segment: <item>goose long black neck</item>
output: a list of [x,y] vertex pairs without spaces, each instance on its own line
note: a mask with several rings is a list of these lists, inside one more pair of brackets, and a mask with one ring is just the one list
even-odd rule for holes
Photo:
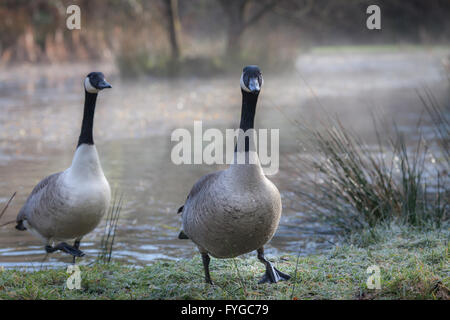
[[[241,113],[240,128],[245,132],[250,129],[254,129],[254,123],[258,94],[250,93],[242,90],[242,108]],[[246,135],[245,140],[245,151],[248,152],[250,147],[249,143],[249,139]],[[235,153],[237,150],[237,144],[235,147]]]
[[90,93],[85,90],[85,98],[84,111],[81,130],[77,147],[83,144],[94,145],[93,136],[93,126],[95,107],[96,105],[97,93]]

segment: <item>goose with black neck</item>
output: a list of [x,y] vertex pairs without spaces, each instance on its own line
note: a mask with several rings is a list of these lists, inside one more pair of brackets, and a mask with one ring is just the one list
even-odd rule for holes
[[[100,91],[111,86],[105,79],[102,72],[90,72],[84,80],[85,97],[83,119],[77,146],[71,165],[68,169],[51,175],[45,178],[36,185],[18,214],[16,229],[21,230],[28,230],[43,240],[47,254],[60,250],[73,256],[73,261],[75,264],[75,258],[85,255],[79,248],[82,237],[91,232],[97,226],[108,209],[111,197],[110,186],[104,175],[93,138],[93,125],[97,97]],[[70,245],[65,241],[74,240],[74,244]]]
[[179,235],[179,239],[191,239],[197,246],[202,257],[206,283],[212,284],[209,268],[210,255],[217,258],[232,258],[253,251],[257,251],[257,257],[266,266],[266,271],[259,283],[273,283],[283,280],[288,280],[290,276],[279,271],[264,257],[264,246],[273,236],[278,226],[282,209],[281,199],[278,189],[264,174],[252,138],[257,101],[263,82],[262,74],[258,66],[248,66],[243,69],[240,81],[242,97],[242,106],[240,124],[240,132],[235,149],[234,162],[225,170],[214,172],[204,176],[195,183],[190,192],[184,205],[179,210],[182,214],[182,230]]

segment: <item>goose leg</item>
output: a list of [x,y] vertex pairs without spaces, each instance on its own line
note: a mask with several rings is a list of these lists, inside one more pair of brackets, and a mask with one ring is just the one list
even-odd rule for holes
[[257,256],[260,261],[266,266],[266,271],[259,283],[275,283],[279,281],[288,280],[290,279],[290,276],[284,273],[283,273],[274,267],[264,256],[264,249],[262,246],[261,248],[257,250]]
[[40,262],[43,263],[47,260],[47,259],[49,255],[49,254],[47,251],[42,261]]
[[42,270],[43,264],[47,259],[49,255],[49,252],[47,251],[47,247],[51,247],[50,245],[50,241],[48,238],[45,245],[46,253],[42,261],[41,262],[41,268]]
[[211,284],[212,286],[213,282],[211,281],[209,268],[210,258],[208,254],[209,253],[203,253],[202,251],[201,256],[202,254],[202,260],[204,268],[205,276],[205,282]]
[[[76,239],[73,246],[75,249],[79,250],[81,238],[77,239]],[[77,263],[76,262],[76,257],[74,254],[73,259],[73,264]]]
[[55,251],[59,250],[67,253],[75,257],[80,257],[84,256],[84,253],[80,250],[72,246],[71,246],[64,242],[62,242],[54,246],[46,245],[45,248],[46,252],[49,253],[55,252]]
[[46,252],[46,253],[42,261],[41,260],[41,264],[40,269],[43,270],[44,264],[46,261],[49,255],[50,254]]

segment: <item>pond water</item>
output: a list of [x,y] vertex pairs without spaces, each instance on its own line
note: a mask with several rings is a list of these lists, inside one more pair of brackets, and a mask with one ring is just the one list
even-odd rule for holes
[[[203,120],[203,128],[236,128],[239,124],[241,95],[239,88],[239,71],[235,77],[197,78],[170,80],[147,78],[121,80],[114,67],[109,65],[82,64],[41,67],[23,65],[0,69],[0,209],[15,190],[17,195],[0,222],[13,220],[35,184],[51,173],[63,170],[69,166],[76,146],[82,117],[83,95],[82,80],[89,71],[102,70],[114,88],[101,93],[97,101],[94,131],[94,137],[105,174],[113,190],[123,194],[124,200],[112,258],[137,265],[144,265],[159,259],[176,259],[190,257],[198,253],[191,242],[177,239],[181,221],[176,209],[181,206],[195,181],[205,174],[226,167],[218,165],[174,165],[170,159],[171,150],[175,143],[170,141],[170,133],[177,128],[185,128],[192,131],[194,120]],[[442,62],[449,55],[450,49],[441,48],[387,53],[333,53],[309,54],[299,57],[295,69],[290,73],[265,75],[256,116],[256,127],[261,128],[280,128],[280,171],[269,178],[279,187],[283,200],[283,215],[278,231],[267,247],[268,254],[297,253],[303,255],[331,249],[338,240],[329,229],[312,221],[304,214],[295,210],[291,203],[297,201],[289,191],[290,183],[287,156],[299,152],[297,128],[288,120],[303,117],[312,119],[325,109],[338,115],[346,126],[351,127],[369,141],[373,141],[371,110],[380,109],[390,118],[395,119],[404,131],[415,127],[423,109],[415,90],[425,86],[431,88],[438,101],[449,106],[448,80]],[[60,253],[52,254],[43,264],[44,252],[41,242],[28,233],[15,230],[13,224],[0,228],[0,267],[32,267],[65,265],[71,259]],[[103,230],[101,226],[84,238],[82,249],[87,254],[82,263],[88,263],[96,258]]]

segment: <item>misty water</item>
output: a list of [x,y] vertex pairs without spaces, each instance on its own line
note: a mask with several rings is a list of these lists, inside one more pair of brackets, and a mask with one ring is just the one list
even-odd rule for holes
[[[46,175],[69,168],[75,149],[81,124],[84,94],[81,81],[89,71],[99,70],[104,72],[113,89],[101,93],[97,101],[94,129],[94,138],[105,174],[110,183],[112,191],[123,195],[124,199],[114,247],[113,258],[135,265],[144,265],[159,259],[175,259],[191,257],[198,253],[196,247],[189,241],[176,239],[182,222],[176,211],[183,203],[192,186],[202,175],[226,167],[222,165],[174,165],[170,159],[171,149],[177,143],[171,142],[170,135],[177,128],[186,128],[192,132],[194,120],[203,120],[203,128],[238,128],[241,98],[238,68],[235,76],[165,80],[153,78],[121,79],[112,65],[79,64],[77,65],[38,67],[24,65],[0,69],[0,210],[15,190],[17,195],[1,220],[0,224],[14,219],[33,187]],[[290,253],[305,255],[329,250],[339,241],[326,226],[312,222],[304,213],[296,211],[292,204],[299,200],[290,193],[291,181],[287,156],[300,152],[299,143],[301,137],[291,120],[300,118],[313,119],[325,111],[337,114],[346,126],[350,127],[370,142],[375,142],[371,111],[382,110],[384,115],[395,120],[402,131],[413,134],[423,110],[415,89],[430,88],[440,103],[449,106],[448,80],[443,64],[444,59],[450,55],[447,48],[393,52],[323,53],[301,55],[291,72],[264,74],[264,84],[257,108],[256,127],[280,129],[280,170],[276,175],[268,177],[279,187],[283,202],[283,214],[278,231],[267,247],[268,255]],[[0,228],[0,267],[32,267],[65,265],[72,259],[61,253],[52,254],[43,264],[44,252],[41,241],[26,232],[18,232],[12,224]],[[86,264],[96,258],[103,230],[102,224],[84,238],[81,249],[87,254],[82,260]]]

